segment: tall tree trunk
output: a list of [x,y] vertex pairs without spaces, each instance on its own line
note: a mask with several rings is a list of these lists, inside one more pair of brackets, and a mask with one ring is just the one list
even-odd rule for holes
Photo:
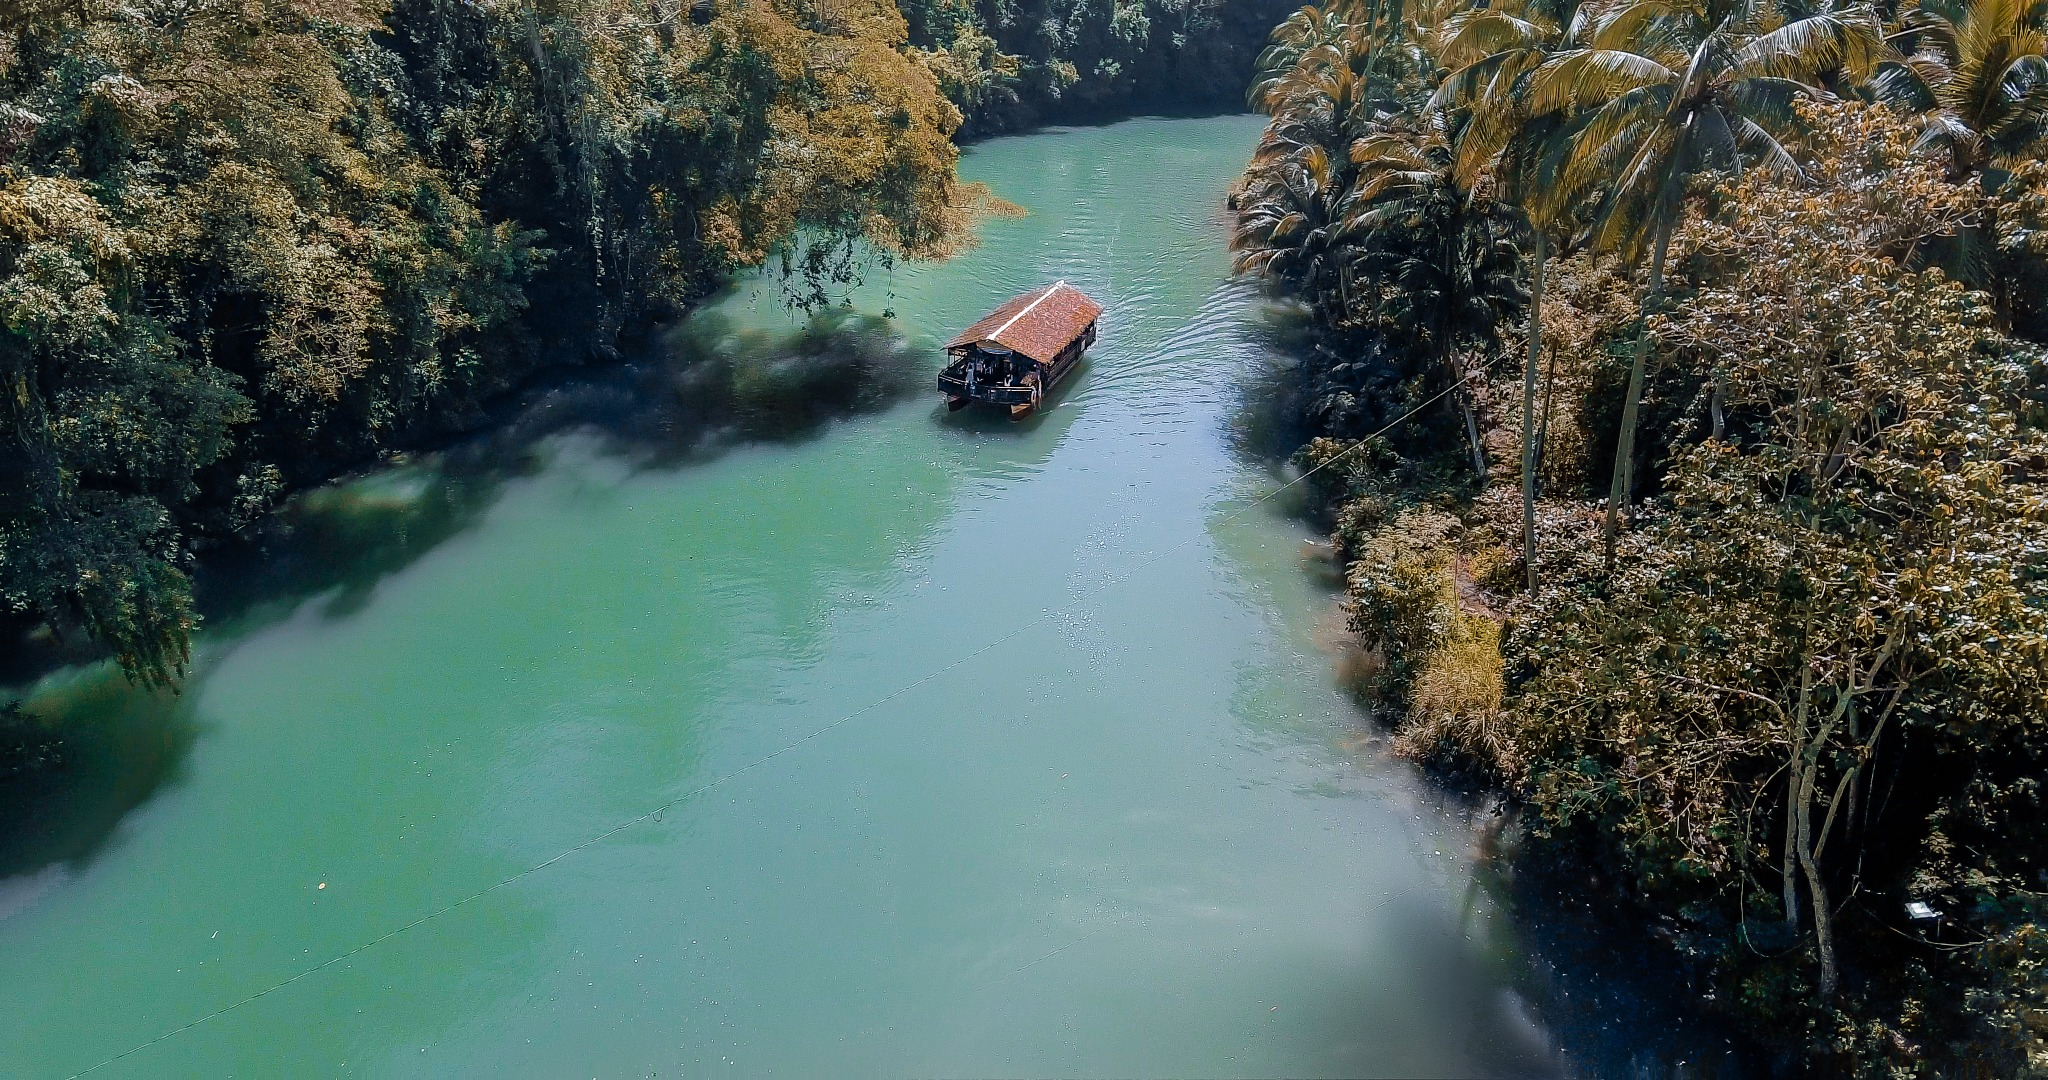
[[1531,300],[1528,317],[1528,353],[1525,365],[1522,436],[1522,484],[1523,542],[1526,590],[1532,594],[1537,588],[1537,556],[1535,522],[1536,462],[1535,415],[1538,367],[1540,362],[1541,330],[1540,324],[1546,267],[1546,240],[1541,227],[1531,229],[1534,234]]
[[[1817,844],[1812,819],[1821,755],[1828,749],[1832,734],[1846,719],[1852,723],[1858,693],[1857,666],[1852,656],[1846,677],[1828,714],[1821,719],[1809,740],[1808,731],[1812,718],[1813,656],[1802,656],[1802,674],[1793,732],[1793,788],[1786,812],[1793,831],[1792,846],[1807,886],[1821,968],[1817,995],[1824,1001],[1832,1000],[1838,987],[1839,973],[1832,932],[1833,909],[1828,889],[1820,869],[1817,848],[1825,842],[1826,825]],[[1873,663],[1868,676],[1873,682],[1884,661],[1881,657]],[[1794,896],[1787,865],[1787,896]],[[1831,805],[1827,826],[1831,826],[1834,815]]]
[[1461,385],[1460,396],[1463,410],[1467,436],[1471,451],[1473,465],[1481,486],[1487,485],[1489,473],[1476,411],[1476,404],[1467,392],[1469,388]]
[[1802,670],[1800,688],[1793,708],[1785,803],[1785,823],[1781,863],[1782,897],[1784,920],[1789,929],[1796,930],[1799,924],[1797,884],[1795,874],[1798,867],[1797,856],[1799,837],[1797,818],[1803,779],[1803,764],[1812,676],[1810,658],[1801,654]]
[[1813,853],[1811,811],[1817,768],[1817,754],[1820,740],[1816,739],[1802,768],[1801,800],[1797,809],[1799,862],[1807,882],[1821,967],[1819,995],[1823,1001],[1832,1000],[1838,984],[1838,969],[1832,941],[1832,915],[1830,899]]
[[1442,251],[1446,284],[1444,298],[1437,319],[1437,335],[1434,344],[1441,351],[1442,361],[1452,382],[1453,397],[1461,411],[1473,465],[1481,486],[1486,486],[1488,471],[1474,400],[1470,392],[1471,373],[1463,371],[1457,361],[1457,354],[1452,325],[1452,313],[1461,306],[1454,284],[1458,279],[1453,265],[1455,250]]
[[1795,873],[1798,865],[1796,851],[1798,842],[1796,818],[1801,776],[1800,761],[1801,746],[1795,741],[1788,774],[1785,804],[1785,824],[1781,857],[1781,899],[1785,923],[1788,929],[1796,931],[1799,925],[1798,898]]
[[1487,483],[1488,471],[1474,400],[1469,392],[1470,373],[1462,370],[1457,362],[1455,349],[1445,351],[1443,362],[1447,375],[1452,381],[1452,396],[1459,410],[1473,465],[1482,487]]
[[1653,250],[1649,279],[1639,315],[1639,324],[1618,438],[1613,477],[1605,521],[1605,570],[1611,576],[1615,565],[1620,509],[1629,497],[1632,487],[1632,468],[1639,411],[1644,385],[1649,343],[1648,316],[1661,296],[1663,283],[1663,267],[1670,236],[1670,222],[1661,219],[1654,225]]

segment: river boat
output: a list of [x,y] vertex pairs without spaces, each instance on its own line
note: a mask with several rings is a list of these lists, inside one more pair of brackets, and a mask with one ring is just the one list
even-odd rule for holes
[[1102,306],[1063,280],[1016,296],[954,337],[945,347],[951,360],[939,375],[938,387],[951,411],[976,403],[1006,409],[1013,418],[1022,418],[1037,410],[1050,392],[1078,365],[1083,353],[1094,341]]

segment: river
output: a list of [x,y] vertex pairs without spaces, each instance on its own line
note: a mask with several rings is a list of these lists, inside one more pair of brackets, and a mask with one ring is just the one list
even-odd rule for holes
[[[433,455],[317,495],[357,509],[359,531],[411,530],[390,556],[363,557],[389,536],[330,538],[328,557],[351,568],[331,589],[246,605],[211,624],[182,697],[144,698],[98,668],[50,676],[34,699],[81,725],[78,810],[12,842],[0,907],[0,1075],[196,1075],[977,1076],[1000,1075],[1463,1075],[1557,1069],[1553,1042],[1503,982],[1513,951],[1473,873],[1469,815],[1393,758],[1335,681],[1325,637],[1332,586],[1303,567],[1310,530],[1266,497],[1280,482],[1243,447],[1247,395],[1267,361],[1257,297],[1229,279],[1221,200],[1260,131],[1257,117],[1230,117],[1057,130],[973,146],[961,168],[1030,212],[984,224],[985,244],[944,264],[880,271],[856,295],[866,310],[893,309],[921,390],[938,366],[935,342],[1017,291],[1063,277],[1108,307],[1088,365],[1045,415],[1024,423],[947,413],[923,391],[796,438],[682,456],[638,453],[599,431],[568,430],[533,442],[515,469],[450,504]],[[742,327],[788,323],[769,287],[724,298],[712,313]]]

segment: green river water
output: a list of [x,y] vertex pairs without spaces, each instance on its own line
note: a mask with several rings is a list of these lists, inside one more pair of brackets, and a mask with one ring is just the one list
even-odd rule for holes
[[[1549,1038],[1499,982],[1512,954],[1472,879],[1469,823],[1381,744],[1337,685],[1322,647],[1334,596],[1303,564],[1311,530],[1262,497],[1279,485],[1236,434],[1265,357],[1256,296],[1229,280],[1221,200],[1258,134],[1258,118],[1228,117],[1052,131],[973,147],[961,167],[1031,213],[985,224],[985,245],[950,262],[876,275],[857,303],[894,311],[920,391],[800,437],[676,461],[574,429],[533,442],[515,469],[449,504],[432,456],[322,493],[357,518],[318,558],[348,569],[330,590],[245,605],[210,622],[195,676],[178,700],[138,696],[101,668],[47,677],[33,699],[80,728],[68,806],[13,840],[0,897],[0,1075],[69,1075],[117,1058],[92,1075],[995,1076],[1467,1075],[1557,1069]],[[1109,309],[1088,366],[1034,421],[948,415],[925,386],[939,364],[934,342],[1014,293],[1057,277],[1081,286]],[[788,322],[768,288],[725,298],[717,311],[744,326]]]

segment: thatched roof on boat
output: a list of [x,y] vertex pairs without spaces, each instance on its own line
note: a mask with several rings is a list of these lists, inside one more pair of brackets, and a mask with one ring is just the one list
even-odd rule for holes
[[1082,335],[1101,313],[1102,307],[1063,280],[1014,297],[949,341],[945,348],[952,350],[973,346],[1004,348],[1040,363],[1050,363],[1064,347]]

